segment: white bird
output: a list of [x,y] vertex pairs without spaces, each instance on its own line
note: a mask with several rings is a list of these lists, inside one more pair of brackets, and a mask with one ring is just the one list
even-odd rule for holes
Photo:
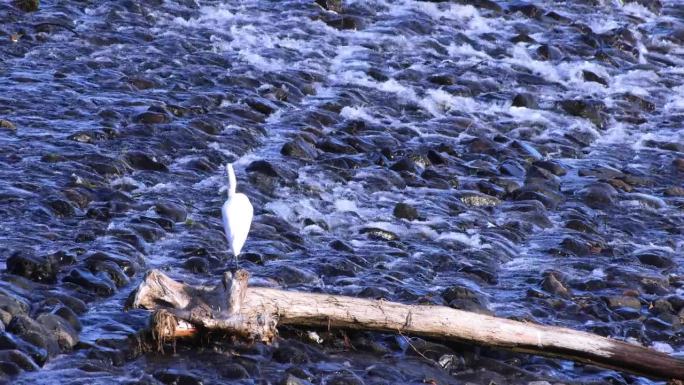
[[240,193],[236,193],[236,178],[231,162],[226,165],[228,177],[228,198],[222,207],[222,220],[227,241],[230,248],[235,258],[236,266],[238,256],[247,238],[253,217],[253,207],[248,197],[244,194]]

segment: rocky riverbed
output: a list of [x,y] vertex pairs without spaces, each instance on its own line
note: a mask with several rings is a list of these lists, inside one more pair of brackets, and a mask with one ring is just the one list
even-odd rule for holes
[[220,213],[226,186],[222,165],[235,161],[240,190],[249,196],[256,210],[253,226],[239,263],[251,272],[253,284],[415,303],[435,304],[543,324],[560,325],[642,344],[684,357],[684,7],[679,0],[610,0],[530,1],[461,0],[438,2],[399,0],[337,1],[43,0],[35,10],[31,1],[3,2],[0,7],[0,380],[15,384],[470,384],[653,384],[647,379],[564,361],[393,335],[317,331],[322,342],[302,329],[282,330],[282,338],[272,346],[209,340],[197,346],[180,345],[164,354],[144,350],[134,335],[147,324],[147,312],[123,310],[124,301],[150,267],[189,283],[211,282],[233,266],[222,231]]

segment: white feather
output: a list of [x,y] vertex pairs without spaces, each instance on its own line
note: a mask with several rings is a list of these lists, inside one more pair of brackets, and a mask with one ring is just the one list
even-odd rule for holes
[[246,241],[250,229],[253,216],[253,208],[247,196],[241,193],[235,193],[236,187],[236,180],[232,166],[229,163],[226,168],[229,180],[229,189],[228,198],[222,207],[222,221],[227,241],[233,255],[237,258]]

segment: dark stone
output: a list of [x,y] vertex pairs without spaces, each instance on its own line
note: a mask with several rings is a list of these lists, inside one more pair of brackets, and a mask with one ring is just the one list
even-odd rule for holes
[[542,284],[542,288],[546,291],[564,298],[570,298],[572,294],[570,290],[565,286],[559,278],[559,274],[554,272],[546,272]]
[[684,196],[684,188],[679,186],[672,186],[665,189],[664,194],[665,196],[674,197],[680,197]]
[[59,345],[61,352],[67,352],[72,350],[79,340],[78,332],[64,319],[56,315],[48,313],[43,313],[36,318],[36,321],[55,336]]
[[155,204],[154,208],[156,213],[161,216],[169,219],[177,223],[180,222],[184,222],[187,218],[187,211],[184,205],[179,203],[168,201],[160,201]]
[[250,377],[248,371],[241,365],[237,363],[226,363],[221,365],[220,370],[220,374],[222,378],[235,380],[246,379]]
[[310,359],[308,355],[304,350],[299,347],[294,345],[291,341],[286,341],[289,343],[283,344],[274,350],[272,358],[277,362],[282,363],[286,363],[298,365],[304,364],[308,363]]
[[557,176],[561,176],[566,175],[567,171],[562,165],[555,161],[540,160],[533,162],[534,166],[547,170]]
[[598,182],[591,185],[582,191],[584,202],[590,207],[596,209],[604,209],[613,205],[618,193],[610,184]]
[[10,256],[6,262],[6,268],[9,273],[19,275],[37,282],[55,283],[58,269],[48,258],[35,256],[22,252],[17,251]]
[[70,307],[62,305],[58,305],[52,310],[52,314],[54,314],[60,317],[70,324],[73,329],[78,332],[82,330],[82,325],[77,315]]
[[0,350],[0,362],[9,362],[13,363],[20,368],[27,371],[32,371],[39,370],[39,367],[30,357],[20,350],[13,349],[11,350]]
[[154,378],[165,384],[170,385],[203,385],[203,381],[200,379],[189,373],[180,371],[178,370],[173,369],[169,370],[158,371],[154,373]]
[[564,100],[560,102],[561,108],[566,112],[571,115],[585,118],[589,120],[597,127],[601,129],[605,128],[607,121],[607,117],[604,111],[607,108],[603,102],[596,100],[584,100],[577,99],[573,100]]
[[43,326],[26,315],[15,315],[7,328],[7,330],[15,335],[20,337],[25,341],[37,348],[42,349],[46,352],[48,357],[51,357],[59,353],[60,349],[55,337]]
[[111,281],[107,281],[97,277],[85,270],[78,268],[71,270],[69,274],[63,278],[63,281],[73,283],[83,288],[100,296],[111,296],[116,290],[115,284]]
[[414,220],[418,218],[418,212],[416,208],[406,203],[397,203],[394,209],[393,213],[395,217],[399,218],[403,218],[409,220]]
[[587,70],[583,70],[582,73],[583,73],[583,77],[585,81],[594,82],[601,84],[605,86],[608,86],[608,82],[604,79],[593,72]]
[[638,252],[636,255],[640,262],[644,264],[654,266],[660,268],[669,268],[674,266],[675,264],[672,258],[666,254],[663,250],[657,249],[651,249]]
[[536,98],[532,94],[526,93],[519,93],[513,98],[512,102],[512,106],[517,107],[525,107],[531,109],[538,109],[538,104]]
[[17,8],[25,12],[35,12],[39,10],[40,6],[40,0],[14,0],[13,3]]
[[466,287],[460,286],[452,286],[443,291],[441,295],[449,306],[453,308],[484,314],[492,314],[488,309],[488,301],[481,295]]
[[383,229],[372,227],[365,227],[360,230],[360,234],[367,234],[370,239],[390,241],[398,240],[400,238],[392,232]]
[[363,380],[357,376],[351,373],[346,373],[344,374],[334,374],[325,378],[323,383],[330,385],[364,385]]
[[519,12],[526,16],[530,18],[540,18],[545,12],[544,10],[535,5],[531,3],[519,2],[513,2],[508,8],[508,12],[511,13]]
[[100,272],[104,273],[116,286],[120,288],[129,284],[130,280],[120,267],[119,265],[112,261],[92,259],[87,259],[85,265],[90,271],[96,274]]
[[451,75],[445,74],[435,74],[437,75],[432,75],[428,77],[428,81],[435,84],[445,86],[453,85],[454,83],[454,79]]
[[563,59],[564,55],[560,49],[552,45],[546,44],[541,44],[537,49],[537,55],[543,60],[557,61]]
[[154,157],[142,152],[136,151],[130,151],[125,156],[125,160],[132,168],[140,170],[145,170],[167,172],[168,170],[167,166],[160,162]]
[[313,145],[302,138],[299,137],[289,142],[284,144],[281,150],[281,154],[287,156],[295,158],[302,160],[312,160],[318,158],[318,151]]
[[134,123],[145,124],[161,124],[170,122],[170,117],[163,113],[157,112],[147,111],[134,116],[132,119]]
[[205,257],[191,257],[186,260],[183,264],[184,268],[189,271],[198,274],[206,274],[209,270],[209,265]]
[[50,199],[46,202],[48,206],[52,209],[55,214],[60,217],[69,217],[74,215],[75,211],[73,205],[69,202],[65,200],[54,198],[56,199]]
[[338,251],[342,251],[346,252],[353,253],[354,251],[353,247],[347,243],[341,240],[334,240],[329,243],[329,246],[333,249]]

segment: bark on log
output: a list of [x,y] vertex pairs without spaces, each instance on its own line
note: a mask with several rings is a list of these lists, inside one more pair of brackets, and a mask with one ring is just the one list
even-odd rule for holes
[[268,288],[247,287],[248,273],[243,270],[236,272],[235,278],[227,272],[221,284],[214,287],[196,287],[176,282],[157,270],[151,270],[131,298],[130,306],[156,311],[152,319],[154,334],[160,341],[196,334],[198,327],[267,342],[271,341],[277,334],[276,325],[281,324],[391,332],[459,341],[464,341],[521,352],[567,359],[666,380],[684,380],[684,361],[645,347],[570,329],[526,323],[468,312],[440,306],[412,305],[342,296],[287,291]]

